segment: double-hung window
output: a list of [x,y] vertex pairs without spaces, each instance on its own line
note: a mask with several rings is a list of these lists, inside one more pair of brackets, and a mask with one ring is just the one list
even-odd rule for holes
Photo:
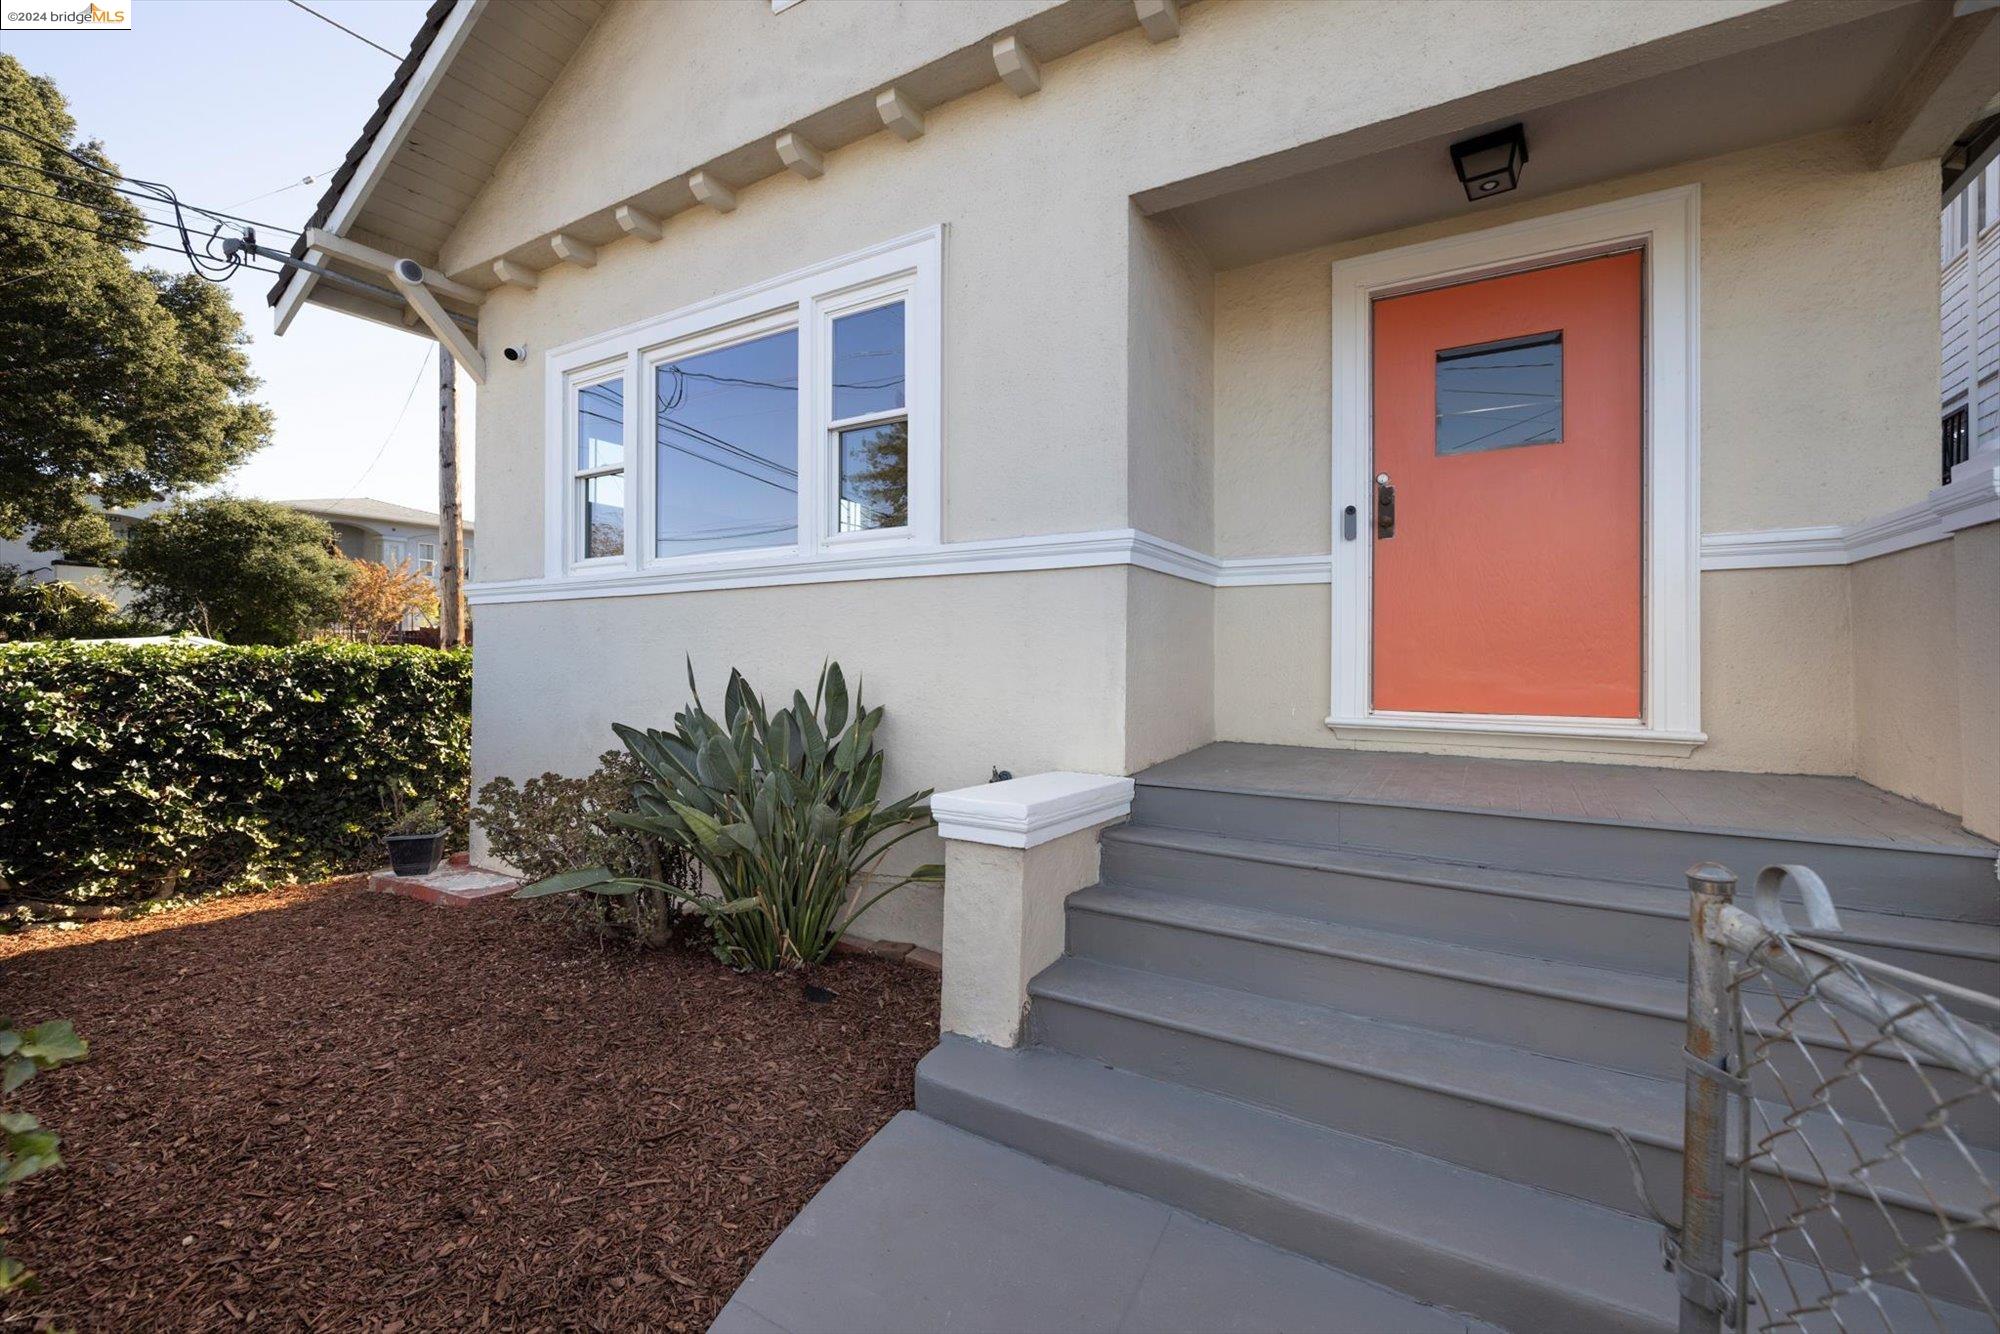
[[831,316],[828,342],[831,349],[829,447],[829,470],[834,482],[830,531],[834,536],[905,529],[909,513],[909,422],[906,367],[907,310],[905,302],[898,300]]
[[574,561],[579,564],[621,561],[626,551],[626,472],[624,377],[615,375],[575,386],[573,394],[571,449],[572,486],[569,503]]
[[616,572],[673,574],[855,560],[938,543],[941,525],[939,233],[934,229],[550,354],[550,400],[567,405],[551,448],[550,577]]

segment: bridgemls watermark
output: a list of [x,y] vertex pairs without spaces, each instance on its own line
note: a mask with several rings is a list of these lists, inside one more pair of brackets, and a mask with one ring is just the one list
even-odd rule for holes
[[88,0],[0,0],[0,31],[64,31],[131,30],[132,12],[137,0],[103,0],[99,3]]

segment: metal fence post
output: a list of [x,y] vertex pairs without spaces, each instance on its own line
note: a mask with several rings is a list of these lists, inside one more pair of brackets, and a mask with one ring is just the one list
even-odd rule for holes
[[1684,1087],[1685,1091],[1682,1209],[1676,1260],[1680,1334],[1718,1334],[1729,1317],[1730,1295],[1723,1280],[1725,1182],[1727,1165],[1727,1091],[1737,1080],[1729,1070],[1731,1022],[1730,970],[1725,948],[1711,926],[1723,906],[1731,903],[1736,885],[1735,874],[1719,864],[1704,862],[1689,868],[1690,924]]

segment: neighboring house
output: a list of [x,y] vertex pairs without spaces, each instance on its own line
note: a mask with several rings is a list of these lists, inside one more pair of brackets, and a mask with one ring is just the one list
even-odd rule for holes
[[[436,582],[439,542],[437,513],[364,497],[360,498],[282,500],[275,502],[329,522],[341,552],[350,557],[394,566],[405,561]],[[111,571],[97,565],[68,560],[59,552],[33,551],[25,534],[20,540],[0,540],[0,564],[16,565],[41,581],[63,581],[104,593],[124,608],[137,594]],[[156,503],[117,510],[108,517],[115,536],[122,538],[131,524],[160,508]],[[470,579],[473,569],[473,524],[462,523],[465,576]]]
[[[15,539],[0,538],[0,566],[12,566],[26,572],[35,583],[65,582],[107,596],[122,609],[130,604],[137,594],[100,565],[68,559],[62,551],[37,551],[30,544],[31,533],[26,533]],[[114,532],[121,532],[127,521],[116,515],[111,520]]]
[[[1443,3],[1007,0],[955,4],[440,0],[319,207],[272,299],[281,331],[306,303],[440,336],[481,386],[477,494],[495,545],[469,595],[480,619],[473,779],[588,769],[614,722],[663,725],[684,702],[683,657],[717,696],[729,668],[782,695],[834,657],[884,705],[889,788],[938,787],[949,889],[885,902],[868,931],[943,949],[946,1043],[919,1071],[920,1110],[813,1207],[853,1213],[779,1243],[722,1326],[906,1328],[1017,1300],[1021,1325],[1060,1327],[1161,1255],[1202,1274],[1177,1223],[1079,1230],[992,1141],[1162,1200],[1422,1299],[1520,1328],[1661,1328],[1676,1299],[1611,1129],[1629,1130],[1660,1198],[1677,1179],[1682,871],[1699,858],[1821,866],[1858,937],[1990,990],[2000,972],[2000,444],[1988,437],[1942,488],[1936,425],[1940,163],[2000,94],[2000,12],[1985,4],[1700,0]],[[1270,1281],[1185,1289],[1265,1302],[1305,1281],[1274,1260]],[[1034,777],[974,790],[995,767]]]
[[1950,469],[1975,450],[1992,445],[2000,433],[2000,161],[1968,174],[1939,213],[1942,341],[1941,406],[1943,444],[1942,479],[1948,481]]
[[[434,581],[438,577],[439,516],[434,512],[365,497],[332,499],[289,499],[277,502],[324,520],[332,526],[340,550],[349,557],[394,566],[405,562]],[[465,578],[473,574],[473,523],[462,522]]]

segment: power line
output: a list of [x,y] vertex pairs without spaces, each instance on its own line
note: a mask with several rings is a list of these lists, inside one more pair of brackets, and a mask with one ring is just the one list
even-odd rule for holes
[[[0,163],[5,166],[16,166],[50,177],[86,184],[105,184],[115,191],[128,197],[150,199],[156,202],[170,202],[154,192],[169,189],[164,186],[140,180],[81,158],[58,145],[40,139],[4,122],[0,122],[0,130],[6,130],[59,153],[115,181],[125,181],[149,188],[136,190],[25,161]],[[189,204],[182,204],[187,210],[214,219],[231,221],[271,231],[299,235],[299,230]]]
[[[134,244],[185,256],[185,247],[165,245],[137,238],[127,238],[115,233],[64,221],[37,217],[33,215],[0,209],[0,215],[30,222],[57,226],[111,239],[121,244]],[[274,275],[281,274],[281,270],[265,268],[241,262],[237,267]]]
[[301,179],[262,193],[231,203],[228,207],[235,208],[299,188],[312,185],[335,169],[327,169],[308,174]]
[[121,213],[96,206],[58,194],[34,190],[0,180],[0,189],[10,190],[34,198],[41,198],[83,210],[105,221],[121,221],[136,220],[156,227],[175,228],[176,222],[155,217],[134,205],[134,215]]
[[379,463],[393,439],[403,420],[431,362],[431,358],[439,345],[433,344],[426,351],[416,377],[396,418],[371,462],[335,500],[343,500],[352,496],[366,478]]
[[[173,210],[173,229],[178,233],[184,255],[197,276],[218,284],[245,267],[245,254],[274,253],[258,249],[254,228],[260,225],[253,220],[185,204],[169,185],[132,177],[83,156],[62,145],[48,141],[17,126],[0,122],[0,128],[56,153],[92,172],[139,187],[139,192],[131,197],[149,199]],[[190,236],[184,210],[217,223],[200,251]],[[244,224],[245,235],[224,241],[221,256],[213,250],[224,225],[230,222]],[[23,164],[48,172],[37,164]]]
[[393,51],[349,28],[328,16],[309,7],[300,0],[288,0],[293,6],[305,12],[371,47],[393,59],[400,61],[402,57]]

